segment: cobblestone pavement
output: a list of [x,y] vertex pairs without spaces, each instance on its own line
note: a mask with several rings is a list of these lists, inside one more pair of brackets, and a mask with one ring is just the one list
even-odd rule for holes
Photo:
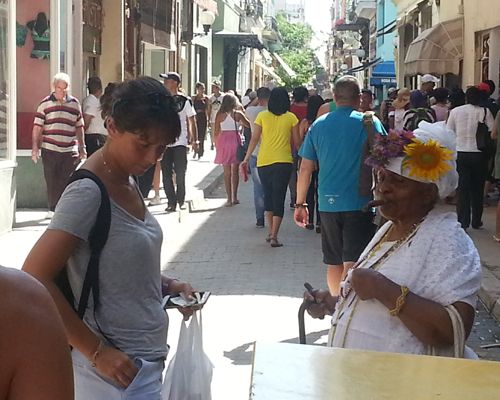
[[[266,230],[256,228],[250,184],[243,184],[240,191],[241,204],[230,208],[223,207],[224,193],[220,187],[198,212],[165,217],[176,221],[162,223],[166,234],[164,253],[165,268],[169,275],[190,281],[198,290],[210,290],[213,294],[203,312],[205,349],[215,365],[213,385],[213,399],[247,399],[250,382],[253,341],[289,342],[298,343],[297,313],[305,280],[315,287],[324,287],[325,269],[321,261],[320,234],[300,229],[292,223],[292,210],[286,210],[280,237],[285,247],[273,249],[265,242]],[[469,344],[483,358],[500,360],[500,349],[480,349],[482,345],[494,343],[500,339],[500,326],[479,304]],[[329,322],[313,320],[306,317],[307,340],[309,344],[325,344]],[[174,352],[180,318],[172,312],[169,341]]]

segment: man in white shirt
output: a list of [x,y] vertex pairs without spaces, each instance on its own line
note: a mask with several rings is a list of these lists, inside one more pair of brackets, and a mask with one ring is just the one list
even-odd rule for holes
[[212,85],[212,95],[209,100],[208,108],[208,112],[210,116],[210,128],[211,146],[211,150],[215,149],[214,148],[214,144],[213,137],[215,129],[215,121],[216,115],[220,108],[224,94],[221,90],[221,83],[215,80]]
[[[260,142],[256,147],[249,161],[249,167],[253,183],[254,199],[254,203],[256,214],[256,225],[259,229],[265,227],[264,208],[264,192],[257,168],[257,157],[260,145]],[[257,116],[260,112],[267,110],[270,95],[271,91],[265,87],[261,87],[256,92],[258,103],[255,105],[251,105],[247,107],[246,112],[247,117],[250,121],[252,134],[254,130],[254,123]]]
[[103,146],[107,137],[107,131],[104,126],[104,122],[101,115],[100,97],[103,91],[101,79],[98,77],[90,77],[87,84],[89,95],[82,101],[82,108],[85,127],[85,142],[87,149],[87,155],[89,156]]
[[[167,72],[159,75],[164,79],[164,85],[174,97],[180,111],[178,111],[181,125],[181,133],[176,142],[168,146],[161,161],[161,165],[164,189],[166,194],[168,203],[167,212],[172,212],[176,210],[177,204],[181,210],[186,208],[184,203],[185,199],[185,177],[187,166],[187,159],[188,145],[191,144],[197,152],[197,127],[195,119],[196,114],[191,99],[182,94],[179,90],[181,79],[180,75],[175,72]],[[173,172],[175,172],[176,187],[174,186],[173,177]]]

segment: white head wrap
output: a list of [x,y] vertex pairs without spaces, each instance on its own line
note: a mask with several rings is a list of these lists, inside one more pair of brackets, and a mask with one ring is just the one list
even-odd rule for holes
[[444,198],[450,195],[456,188],[458,184],[458,174],[456,168],[456,140],[454,132],[446,127],[445,122],[430,123],[422,121],[413,133],[415,137],[424,143],[432,139],[436,141],[442,146],[453,152],[452,160],[446,161],[452,169],[435,182],[412,176],[410,176],[408,167],[403,167],[403,163],[404,157],[391,158],[389,164],[384,168],[397,174],[413,180],[425,183],[434,183],[438,188],[440,198]]

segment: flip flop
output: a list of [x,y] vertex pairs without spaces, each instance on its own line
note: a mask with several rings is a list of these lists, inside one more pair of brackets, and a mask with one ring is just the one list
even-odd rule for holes
[[239,200],[235,200],[231,203],[234,205],[240,204],[240,201]]

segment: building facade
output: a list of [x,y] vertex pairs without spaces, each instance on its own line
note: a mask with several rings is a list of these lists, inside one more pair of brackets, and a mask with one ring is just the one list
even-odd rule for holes
[[418,77],[424,73],[432,73],[441,77],[443,85],[450,87],[459,86],[463,88],[486,79],[492,79],[498,88],[500,81],[500,2],[488,0],[428,0],[424,1],[394,0],[397,10],[398,37],[397,66],[398,84],[413,87],[418,86]]
[[[222,80],[226,89],[235,89],[240,92],[263,85],[272,70],[268,67],[273,57],[266,57],[264,46],[279,46],[279,36],[272,18],[267,19],[268,13],[275,8],[274,0],[139,0],[0,0],[0,145],[0,233],[12,229],[16,208],[46,208],[46,190],[41,163],[34,164],[31,159],[31,136],[35,112],[39,102],[51,92],[51,79],[58,72],[66,72],[71,78],[70,93],[81,100],[87,95],[86,81],[92,76],[99,76],[105,85],[144,74],[158,79],[161,72],[175,70],[181,74],[183,90],[188,94],[193,94],[196,82],[204,82],[209,89],[212,79]],[[214,16],[207,26],[207,14]]]
[[305,23],[305,0],[275,0],[275,9],[276,13],[281,13],[285,14],[289,22],[294,23]]

